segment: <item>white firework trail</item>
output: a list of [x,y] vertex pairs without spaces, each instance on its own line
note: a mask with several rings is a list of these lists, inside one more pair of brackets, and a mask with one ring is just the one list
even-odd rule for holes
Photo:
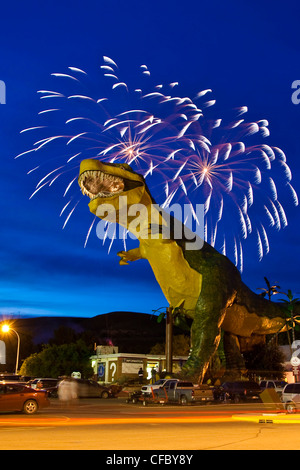
[[[281,197],[284,189],[294,205],[298,205],[298,197],[291,183],[292,174],[283,151],[259,141],[269,136],[268,122],[264,119],[253,122],[246,122],[247,106],[235,108],[232,118],[211,117],[216,101],[210,98],[212,89],[201,90],[193,99],[177,94],[179,85],[176,81],[166,84],[153,84],[151,73],[145,64],[140,67],[142,86],[131,86],[119,77],[119,69],[115,61],[105,55],[99,69],[101,76],[91,84],[88,73],[80,68],[71,66],[65,73],[51,73],[52,78],[61,88],[57,90],[56,86],[38,91],[43,108],[38,114],[42,122],[21,131],[24,135],[40,135],[30,148],[14,158],[27,158],[31,165],[27,173],[40,175],[30,199],[45,188],[61,183],[62,197],[68,199],[63,205],[60,215],[65,217],[63,229],[79,206],[77,181],[80,161],[86,158],[93,158],[112,163],[128,163],[148,180],[156,177],[161,183],[161,193],[154,194],[163,208],[175,202],[186,202],[193,208],[192,213],[197,223],[203,223],[196,218],[196,204],[204,204],[204,223],[205,240],[234,260],[241,271],[243,266],[243,242],[251,234],[256,234],[259,260],[270,250],[267,232],[273,227],[279,230],[288,224]],[[86,246],[95,223],[93,218],[83,245]]]

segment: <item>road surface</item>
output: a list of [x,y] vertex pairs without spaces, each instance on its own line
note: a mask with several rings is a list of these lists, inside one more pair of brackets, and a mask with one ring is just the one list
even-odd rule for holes
[[[0,450],[95,450],[116,451],[120,450],[175,451],[225,450],[300,450],[300,437],[299,426],[295,423],[275,422],[278,414],[264,408],[262,404],[232,405],[194,405],[190,406],[152,405],[145,407],[126,403],[124,399],[83,399],[69,407],[62,407],[58,400],[52,400],[51,407],[45,409],[33,416],[9,413],[0,415]],[[265,419],[260,420],[252,418],[259,415]]]

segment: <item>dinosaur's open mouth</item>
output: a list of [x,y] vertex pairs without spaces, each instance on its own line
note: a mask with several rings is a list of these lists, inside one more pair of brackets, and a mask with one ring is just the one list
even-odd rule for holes
[[125,188],[125,183],[123,178],[102,172],[101,170],[87,170],[82,173],[79,178],[79,184],[83,193],[89,196],[91,200],[99,197],[104,198],[114,196],[119,194],[123,192]]

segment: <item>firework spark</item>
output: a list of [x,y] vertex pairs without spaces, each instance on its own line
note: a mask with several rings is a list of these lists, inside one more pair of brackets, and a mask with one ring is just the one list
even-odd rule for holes
[[[243,119],[237,119],[228,123],[221,123],[221,119],[213,121],[207,127],[207,120],[201,117],[197,122],[193,122],[189,128],[189,134],[184,135],[193,141],[192,150],[187,158],[187,163],[180,174],[180,179],[184,187],[185,194],[203,203],[205,208],[205,238],[211,245],[216,246],[227,255],[227,247],[233,251],[235,263],[242,269],[243,261],[242,242],[251,234],[256,234],[259,260],[269,252],[269,242],[267,232],[272,225],[279,230],[287,225],[287,218],[282,204],[279,199],[279,192],[283,194],[288,193],[294,203],[298,204],[297,195],[290,182],[292,177],[290,169],[287,164],[284,152],[280,148],[270,146],[264,143],[258,144],[251,143],[254,137],[258,140],[269,135],[267,120],[255,122],[247,122]],[[247,108],[243,107],[236,110],[237,117],[247,112]]]
[[[279,194],[283,189],[288,192],[294,204],[298,204],[297,194],[291,184],[292,174],[282,150],[263,143],[251,143],[253,139],[261,140],[269,136],[268,121],[247,122],[245,118],[248,108],[244,106],[236,109],[232,119],[210,117],[217,101],[209,98],[212,90],[208,89],[201,91],[193,98],[177,96],[178,82],[173,82],[167,85],[152,85],[150,72],[145,64],[140,67],[141,76],[145,81],[142,87],[131,87],[120,78],[117,64],[108,57],[104,57],[100,69],[101,77],[95,91],[87,93],[91,88],[88,73],[76,67],[69,67],[67,73],[52,73],[53,77],[65,91],[43,90],[38,91],[43,107],[38,116],[44,121],[21,132],[39,136],[31,148],[15,157],[30,157],[30,161],[37,159],[27,173],[40,174],[31,197],[61,181],[62,196],[67,199],[60,214],[66,217],[63,229],[79,206],[77,180],[80,161],[87,158],[94,158],[109,162],[126,162],[147,178],[159,176],[165,190],[156,194],[159,203],[165,208],[178,201],[189,203],[195,215],[195,204],[204,204],[205,240],[232,259],[242,271],[244,240],[251,234],[256,236],[259,260],[269,251],[268,231],[273,227],[279,230],[287,225],[287,218]],[[94,225],[94,219],[88,230],[85,245]]]

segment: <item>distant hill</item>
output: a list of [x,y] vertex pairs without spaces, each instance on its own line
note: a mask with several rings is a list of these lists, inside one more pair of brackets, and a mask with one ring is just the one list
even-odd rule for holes
[[[14,321],[14,327],[21,334],[31,336],[35,344],[47,343],[54,335],[54,331],[62,326],[71,328],[78,333],[91,331],[95,333],[99,339],[99,344],[112,344],[119,347],[119,352],[144,353],[148,353],[152,347],[157,343],[165,341],[165,322],[157,323],[157,317],[153,315],[149,314],[133,312],[118,312],[118,311],[95,316],[90,318],[80,317],[46,317],[20,318]],[[183,333],[175,328],[174,334]]]

